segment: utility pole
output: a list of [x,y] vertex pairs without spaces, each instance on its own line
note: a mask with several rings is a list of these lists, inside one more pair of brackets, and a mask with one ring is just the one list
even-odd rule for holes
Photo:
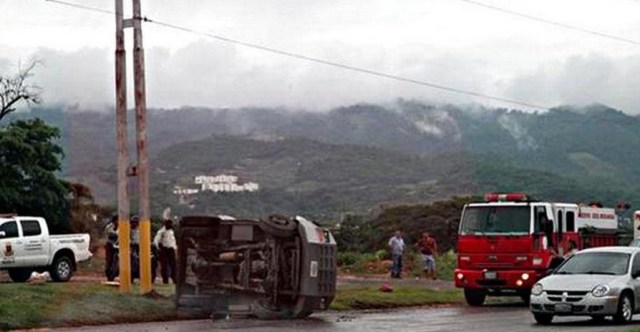
[[140,230],[140,284],[142,293],[147,293],[152,291],[151,277],[151,262],[150,258],[151,250],[151,238],[149,188],[149,171],[148,158],[147,135],[146,98],[144,54],[142,43],[142,21],[140,0],[133,0],[134,53],[134,79],[136,115],[136,131],[138,171],[138,183]]
[[127,115],[126,80],[126,55],[124,38],[123,0],[115,0],[116,18],[116,40],[115,63],[116,103],[117,161],[117,176],[118,184],[117,188],[118,206],[118,240],[120,253],[119,258],[119,268],[120,290],[124,293],[130,293],[131,289],[130,253],[129,240],[130,242],[129,205],[129,201],[127,185],[128,179],[127,175],[128,163]]
[[144,53],[142,45],[142,18],[140,0],[133,0],[133,18],[124,20],[123,9],[123,0],[115,0],[116,14],[116,92],[117,106],[116,110],[118,159],[118,204],[120,263],[120,290],[125,293],[131,293],[130,225],[129,220],[130,209],[127,186],[129,166],[127,127],[126,74],[126,54],[124,42],[124,29],[133,27],[134,31],[134,74],[137,166],[130,171],[130,176],[137,176],[138,183],[140,248],[140,277],[141,293],[148,293],[152,291],[151,274],[151,237],[149,190],[146,105],[146,94],[144,64]]

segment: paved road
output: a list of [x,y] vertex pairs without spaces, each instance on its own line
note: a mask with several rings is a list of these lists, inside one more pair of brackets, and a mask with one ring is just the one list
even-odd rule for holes
[[236,318],[218,321],[204,320],[141,324],[118,325],[57,330],[55,332],[86,332],[129,331],[152,332],[158,331],[173,332],[220,331],[300,332],[305,331],[346,331],[350,332],[369,331],[419,331],[423,332],[438,331],[485,331],[500,332],[523,331],[619,331],[640,329],[640,314],[632,325],[622,326],[615,325],[610,321],[595,323],[588,318],[556,318],[552,326],[542,326],[536,325],[526,306],[513,303],[477,308],[460,306],[408,309],[390,311],[334,313],[321,313],[304,320],[294,321],[264,321]]

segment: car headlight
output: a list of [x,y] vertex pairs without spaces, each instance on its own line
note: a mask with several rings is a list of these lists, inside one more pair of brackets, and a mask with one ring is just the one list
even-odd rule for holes
[[543,291],[543,287],[542,284],[538,283],[537,283],[532,287],[531,292],[531,294],[536,296],[541,295]]
[[607,295],[610,291],[610,287],[606,285],[599,285],[595,287],[594,287],[592,291],[592,295],[596,297],[602,297]]

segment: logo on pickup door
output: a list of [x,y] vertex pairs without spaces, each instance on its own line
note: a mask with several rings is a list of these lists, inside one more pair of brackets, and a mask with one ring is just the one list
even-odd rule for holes
[[11,243],[7,243],[5,246],[4,252],[4,256],[13,256],[14,252],[13,252]]

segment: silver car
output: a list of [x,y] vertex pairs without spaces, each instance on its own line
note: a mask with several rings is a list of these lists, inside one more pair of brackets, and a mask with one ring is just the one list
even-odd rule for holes
[[570,257],[550,275],[542,279],[531,288],[530,307],[536,321],[540,324],[550,324],[555,316],[566,316],[573,315],[590,316],[595,320],[602,320],[607,316],[613,316],[614,321],[621,323],[631,322],[634,313],[640,311],[640,247],[602,247],[583,250]]

